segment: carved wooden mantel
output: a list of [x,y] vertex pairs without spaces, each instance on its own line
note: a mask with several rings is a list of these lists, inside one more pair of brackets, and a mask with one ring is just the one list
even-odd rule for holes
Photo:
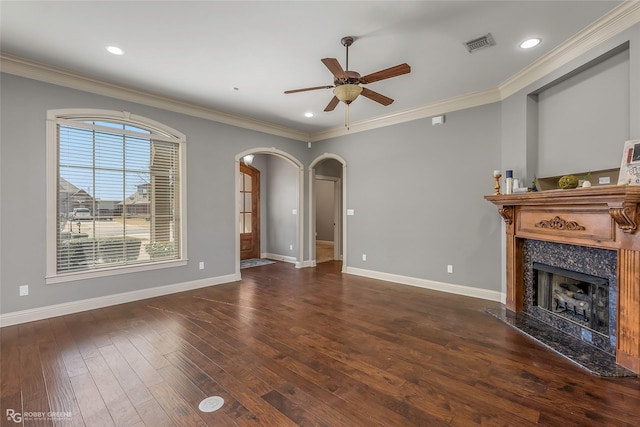
[[618,295],[616,357],[617,363],[640,375],[640,186],[598,186],[597,187],[546,191],[521,194],[484,196],[487,200],[495,204],[505,223],[506,235],[506,258],[507,308],[513,311],[522,311],[524,291],[523,272],[523,239],[533,239],[613,250],[617,251],[618,258],[617,273]]

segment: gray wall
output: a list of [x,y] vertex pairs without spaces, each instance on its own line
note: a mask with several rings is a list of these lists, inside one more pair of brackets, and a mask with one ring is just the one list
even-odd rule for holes
[[[264,211],[267,216],[267,253],[289,257],[296,257],[298,253],[298,218],[299,212],[294,215],[292,211],[298,209],[299,190],[298,181],[298,168],[287,160],[275,155],[269,155],[267,159],[268,178],[266,184],[267,197],[269,201],[268,208]],[[299,144],[304,146],[304,142]]]
[[316,239],[324,241],[334,241],[334,190],[335,182],[330,180],[316,179],[315,183],[316,223]]
[[[493,205],[482,198],[493,191],[492,172],[500,163],[500,105],[496,103],[448,114],[444,125],[432,127],[430,119],[419,120],[377,130],[358,133],[320,143],[312,148],[315,156],[328,152],[337,154],[347,161],[347,209],[354,209],[356,215],[347,217],[347,260],[352,267],[499,291],[501,282],[500,261],[501,221]],[[454,273],[448,275],[446,266],[453,263]],[[367,261],[362,261],[362,253],[367,254]]]
[[326,176],[330,177],[341,178],[342,176],[342,164],[338,161],[334,159],[325,159],[317,164],[315,167],[316,175]]

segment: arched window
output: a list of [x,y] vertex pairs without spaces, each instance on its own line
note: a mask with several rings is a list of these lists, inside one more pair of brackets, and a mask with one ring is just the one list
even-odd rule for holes
[[183,134],[149,119],[124,112],[97,110],[53,110],[48,112],[48,240],[47,283],[171,265],[185,261],[183,234],[183,188],[185,138]]

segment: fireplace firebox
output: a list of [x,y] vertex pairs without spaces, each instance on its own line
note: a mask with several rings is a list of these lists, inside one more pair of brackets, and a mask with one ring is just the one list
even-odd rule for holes
[[534,301],[535,305],[556,315],[608,337],[609,333],[609,284],[607,279],[540,263],[534,263]]

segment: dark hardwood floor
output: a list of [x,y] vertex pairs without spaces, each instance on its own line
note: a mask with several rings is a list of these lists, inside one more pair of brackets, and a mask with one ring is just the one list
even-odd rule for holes
[[[499,307],[496,303],[342,274],[338,262],[326,262],[315,268],[299,269],[280,263],[242,270],[243,281],[9,327],[1,328],[1,426],[18,425],[7,414],[8,409],[23,416],[23,425],[106,426],[287,426],[302,425],[325,426],[531,426],[640,426],[640,380],[636,378],[599,378],[585,371],[484,312],[487,307]],[[223,396],[225,403],[217,412],[200,412],[197,405],[208,396]]]

